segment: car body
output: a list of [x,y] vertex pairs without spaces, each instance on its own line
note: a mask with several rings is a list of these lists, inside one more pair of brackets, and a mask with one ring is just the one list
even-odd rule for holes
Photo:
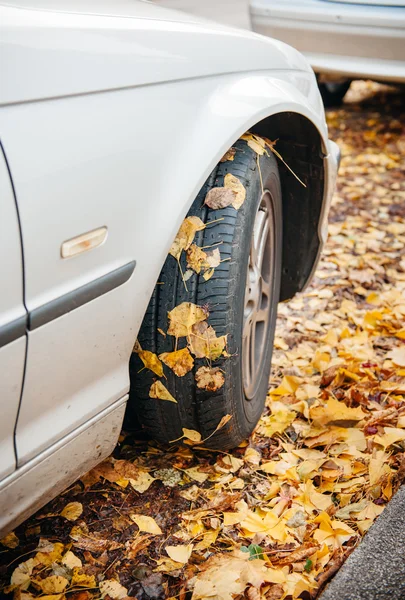
[[209,173],[239,136],[251,128],[284,140],[284,158],[310,183],[304,191],[286,169],[282,181],[286,202],[282,292],[284,298],[303,288],[310,279],[326,236],[326,219],[337,173],[338,149],[329,141],[322,103],[311,68],[298,52],[282,43],[250,33],[205,22],[143,2],[120,0],[63,0],[56,5],[50,0],[5,0],[0,3],[0,61],[2,84],[0,91],[1,278],[0,313],[0,394],[2,417],[0,428],[0,536],[24,519],[111,452],[118,439],[128,397],[130,356],[150,297],[178,227]]
[[323,80],[337,81],[343,79],[372,79],[383,82],[405,83],[405,0],[250,0],[250,11],[253,30],[262,34],[274,37],[292,45],[304,54],[317,74],[323,74]]

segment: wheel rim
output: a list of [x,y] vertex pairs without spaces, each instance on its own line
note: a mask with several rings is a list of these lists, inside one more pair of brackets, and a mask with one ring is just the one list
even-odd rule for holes
[[270,193],[266,190],[262,196],[255,219],[250,251],[245,290],[243,330],[242,337],[242,372],[245,397],[249,400],[255,396],[260,380],[260,375],[266,355],[270,324],[274,267],[273,255],[275,238],[273,205]]

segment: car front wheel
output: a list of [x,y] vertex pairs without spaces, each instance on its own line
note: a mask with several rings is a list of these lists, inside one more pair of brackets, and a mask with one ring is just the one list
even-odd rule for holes
[[[242,139],[235,144],[233,160],[223,160],[215,168],[195,200],[188,214],[204,222],[205,228],[196,233],[193,243],[208,252],[218,248],[221,261],[209,278],[202,272],[193,274],[185,283],[183,279],[187,268],[185,252],[181,255],[180,264],[169,254],[163,267],[138,336],[138,351],[133,353],[130,364],[131,388],[127,419],[137,418],[149,435],[162,442],[170,442],[184,436],[183,428],[199,432],[206,446],[219,449],[235,447],[252,432],[262,413],[267,392],[280,283],[281,259],[282,211],[280,180],[276,160],[270,151],[260,156]],[[207,317],[206,321],[217,337],[226,336],[226,346],[220,357],[206,356],[200,358],[187,335],[177,338],[170,334],[169,312],[183,303],[191,303],[201,309]],[[152,352],[164,361],[166,353],[189,348],[194,364],[190,371],[180,376],[165,364],[163,376],[159,378],[153,370],[144,367],[145,362],[141,360],[142,350]],[[246,199],[237,211],[232,205],[213,210],[204,203],[209,191],[223,186],[226,174],[235,176],[246,190]],[[152,398],[151,390],[158,379],[173,399]],[[206,373],[216,372],[218,385],[201,385],[201,367],[206,367]],[[226,425],[216,430],[225,415]]]

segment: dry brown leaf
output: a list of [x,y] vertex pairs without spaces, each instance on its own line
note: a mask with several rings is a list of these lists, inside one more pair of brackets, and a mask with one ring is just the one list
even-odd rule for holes
[[198,369],[195,376],[196,382],[198,388],[203,389],[210,392],[214,392],[221,388],[224,384],[225,380],[224,375],[221,369],[217,367],[212,368],[203,366]]
[[183,348],[183,349],[168,353],[168,352],[159,355],[159,359],[170,368],[171,368],[178,377],[182,377],[188,373],[193,368],[194,364],[194,360],[189,351],[188,348]]
[[177,401],[170,393],[164,385],[159,381],[155,381],[151,386],[149,393],[149,397],[151,398],[163,400],[172,402],[177,403]]
[[210,207],[211,209],[216,210],[225,208],[231,205],[235,200],[236,196],[236,192],[229,187],[216,187],[209,190],[205,198],[204,204]]
[[233,161],[236,153],[236,148],[232,147],[227,151],[220,161],[220,162]]
[[193,243],[187,251],[187,257],[186,255],[187,263],[187,267],[194,271],[198,274],[205,265],[207,260],[207,255],[203,249]]

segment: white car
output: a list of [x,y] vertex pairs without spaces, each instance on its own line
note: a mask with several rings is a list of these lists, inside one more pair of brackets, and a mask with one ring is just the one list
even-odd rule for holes
[[[138,422],[162,443],[183,437],[183,428],[198,431],[209,446],[226,448],[239,444],[253,429],[262,411],[267,390],[277,302],[304,288],[313,272],[326,237],[328,210],[334,188],[338,161],[338,147],[328,139],[324,113],[314,73],[301,54],[281,42],[198,20],[143,2],[123,0],[59,0],[1,0],[0,192],[0,396],[2,416],[0,426],[0,537],[113,451],[126,413],[127,428]],[[200,257],[200,271],[189,267],[193,251]],[[263,139],[278,140],[275,147],[289,168],[273,154],[271,143]],[[172,309],[184,311],[177,322]],[[182,224],[176,247],[171,246]]]
[[274,37],[292,45],[304,54],[319,77],[320,88],[326,105],[337,104],[342,100],[352,79],[371,79],[382,82],[405,83],[405,0],[250,0],[250,13],[253,30],[262,34]]

